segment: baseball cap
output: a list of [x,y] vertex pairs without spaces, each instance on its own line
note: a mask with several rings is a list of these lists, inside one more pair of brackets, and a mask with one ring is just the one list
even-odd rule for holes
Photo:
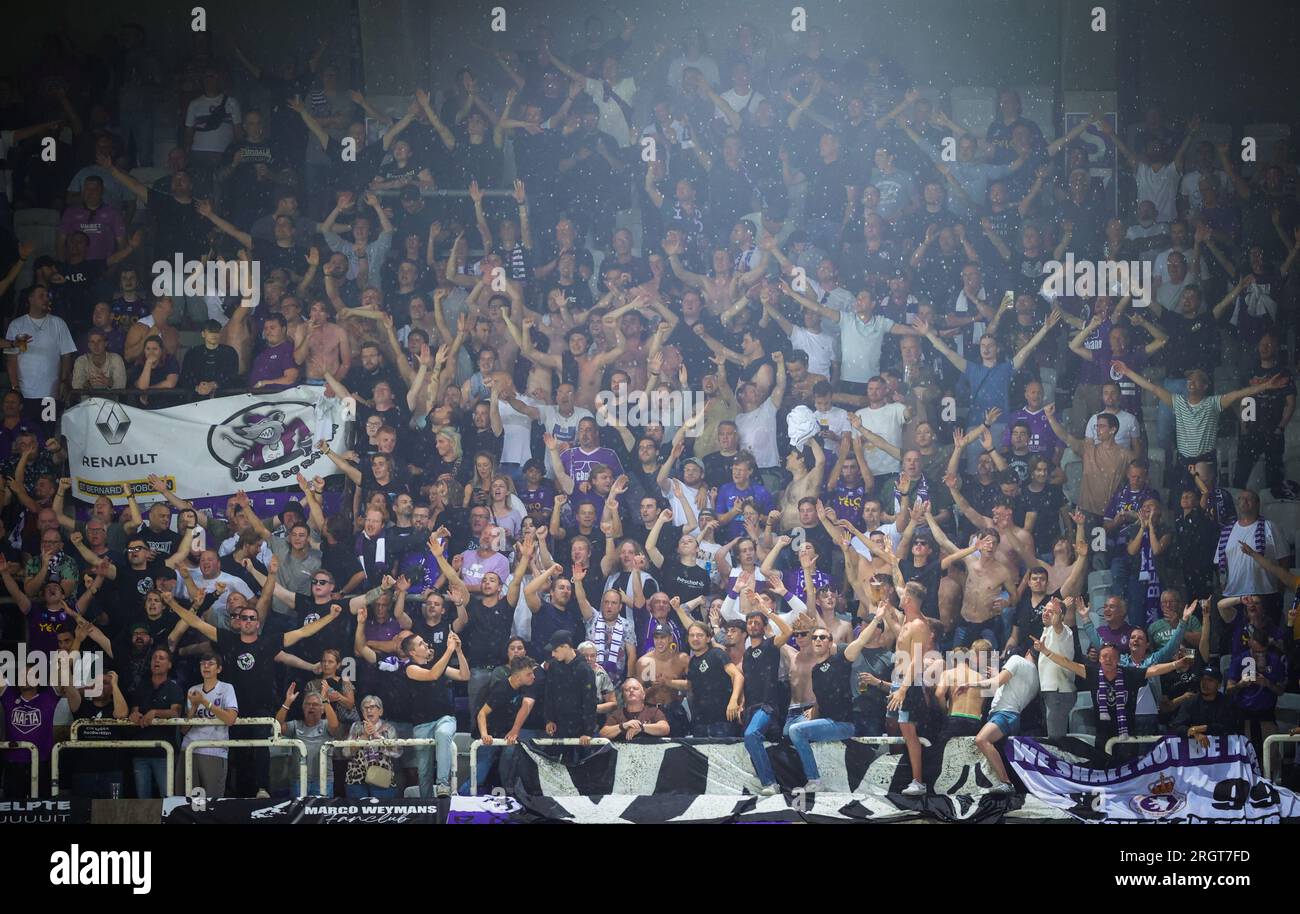
[[1201,677],[1209,677],[1221,682],[1224,677],[1222,671],[1219,667],[1212,664],[1206,664],[1202,669],[1200,673]]
[[683,468],[686,464],[690,464],[692,463],[699,467],[701,471],[705,471],[706,469],[705,465],[700,458],[692,456],[685,458],[682,462]]
[[572,647],[574,642],[572,635],[568,630],[557,630],[551,637],[545,646],[546,653],[550,653],[560,646],[566,645]]
[[418,200],[422,196],[418,187],[407,185],[400,190],[399,199],[403,202],[408,202]]
[[673,632],[670,626],[664,623],[657,623],[653,628],[652,633],[652,637],[658,637],[662,636],[669,637],[673,637]]

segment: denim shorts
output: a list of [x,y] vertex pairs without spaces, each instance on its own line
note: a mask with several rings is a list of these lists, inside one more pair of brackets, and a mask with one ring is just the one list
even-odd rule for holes
[[994,711],[989,714],[988,722],[997,726],[1004,736],[1014,736],[1019,732],[1021,719],[1021,715],[1017,712],[1003,711]]

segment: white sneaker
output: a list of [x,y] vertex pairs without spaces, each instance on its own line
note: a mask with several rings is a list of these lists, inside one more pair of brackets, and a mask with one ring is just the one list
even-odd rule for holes
[[806,793],[814,793],[821,792],[825,789],[820,779],[814,779],[807,782],[804,789]]
[[779,793],[779,789],[776,784],[770,784],[764,785],[757,791],[757,796],[764,797],[769,797],[774,796]]
[[914,780],[906,787],[902,791],[902,795],[911,797],[924,796],[927,791],[926,785],[920,781]]
[[449,785],[440,783],[436,785],[435,792],[435,796],[438,798],[445,798],[451,796],[451,789]]
[[261,799],[271,797],[268,791],[264,789],[260,789],[256,792],[255,798]]
[[990,793],[1002,795],[1013,794],[1015,789],[1013,785],[1007,782],[999,782],[989,790]]

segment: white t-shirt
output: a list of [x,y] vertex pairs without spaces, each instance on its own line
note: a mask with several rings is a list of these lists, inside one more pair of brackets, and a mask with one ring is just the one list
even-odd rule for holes
[[842,408],[832,406],[828,411],[814,411],[813,416],[824,433],[829,433],[830,439],[823,435],[821,441],[824,450],[835,453],[838,457],[839,438],[844,432],[851,431],[851,427],[848,417],[848,412]]
[[[734,110],[744,118],[747,111],[752,114],[765,99],[762,94],[751,88],[751,92],[747,95],[740,95],[734,88],[721,93],[721,98]],[[722,109],[715,106],[716,117],[726,119]]]
[[[1116,443],[1122,447],[1131,447],[1139,436],[1138,424],[1134,415],[1126,410],[1121,410],[1117,413],[1112,414],[1119,420],[1119,429],[1116,436]],[[1097,432],[1097,415],[1093,415],[1088,421],[1084,435],[1095,444],[1100,442]]]
[[[1252,523],[1244,526],[1240,522],[1234,523],[1226,546],[1227,566],[1226,581],[1223,592],[1224,596],[1236,596],[1278,593],[1277,581],[1256,562],[1240,550],[1239,544],[1244,543],[1254,548],[1256,524]],[[1275,562],[1282,557],[1286,550],[1273,523],[1265,520],[1265,545],[1261,552],[1263,556]]]
[[[182,749],[197,740],[216,740],[229,738],[229,727],[219,722],[209,726],[194,726],[184,736]],[[217,708],[239,710],[233,685],[219,679],[211,692],[205,691],[206,698]],[[228,750],[224,747],[195,748],[194,754],[223,758],[227,758]],[[202,706],[195,709],[194,718],[210,718],[216,720],[216,716],[210,708]]]
[[[889,538],[891,547],[896,550],[901,540],[901,533],[896,524],[891,522],[871,530],[863,530],[864,535],[869,537],[871,533],[880,532]],[[869,559],[874,558],[865,546],[855,536],[851,542],[852,548],[860,554]]]
[[1007,660],[1004,670],[1010,670],[1013,674],[1010,680],[999,687],[995,692],[989,712],[1006,711],[1019,714],[1037,696],[1039,689],[1039,678],[1037,666],[1022,656],[1014,655]]
[[[195,130],[192,151],[223,153],[234,139],[234,125],[242,122],[242,114],[238,101],[232,96],[224,96],[227,116],[220,127],[212,131]],[[223,95],[201,96],[192,100],[188,105],[185,122],[187,128],[196,127],[197,120],[207,115],[221,106]]]
[[[668,488],[663,493],[673,513],[672,525],[682,528],[682,533],[691,533],[685,528],[687,517],[683,501],[679,499],[670,482]],[[699,491],[698,487],[694,488],[687,485],[683,482],[681,486],[682,493],[689,502],[692,511],[698,516],[697,499]]]
[[[1199,182],[1205,175],[1199,170],[1184,174],[1180,183],[1180,193],[1188,199],[1188,208],[1191,213],[1196,213],[1203,207],[1203,201],[1199,187]],[[1216,169],[1209,176],[1212,183],[1217,183],[1220,193],[1228,192],[1230,181],[1226,173]]]
[[[1074,674],[1041,654],[1037,659],[1040,690],[1046,692],[1073,693],[1077,691]],[[1044,628],[1041,640],[1045,647],[1068,660],[1074,660],[1074,638],[1071,628],[1063,625],[1059,636],[1051,626]]]
[[[503,431],[503,442],[501,463],[514,463],[522,465],[532,457],[530,436],[531,432],[531,417],[514,409],[510,404],[504,401],[498,402]],[[518,398],[527,405],[539,408],[543,405],[540,401],[522,395]]]
[[559,441],[571,445],[576,443],[576,430],[580,421],[585,418],[594,418],[593,414],[585,408],[574,407],[573,415],[566,417],[561,414],[557,406],[545,404],[538,407],[540,414],[539,422],[545,431],[551,434]]
[[805,352],[808,356],[808,369],[810,373],[830,377],[832,363],[837,359],[838,340],[826,332],[814,332],[799,326],[793,326],[789,337],[794,348]]
[[779,466],[779,454],[777,440],[777,408],[769,396],[760,406],[749,412],[738,413],[735,418],[742,449],[747,450],[755,457],[759,469],[765,469]]
[[889,334],[896,322],[874,313],[869,321],[863,322],[856,313],[844,313],[840,319],[840,350],[842,354],[841,380],[864,384],[871,378],[879,374],[882,347],[885,336]]
[[1136,169],[1137,201],[1150,200],[1156,205],[1158,222],[1174,222],[1177,218],[1177,209],[1176,204],[1181,175],[1173,163],[1167,163],[1157,172],[1144,162]]
[[35,321],[30,315],[21,315],[10,323],[4,338],[12,340],[23,334],[31,336],[25,353],[7,349],[6,354],[16,354],[22,396],[30,400],[57,396],[61,356],[77,352],[69,330],[62,318],[52,314]]
[[[219,583],[226,584],[226,589],[212,607],[221,619],[225,616],[229,597],[232,592],[239,593],[252,602],[257,598],[243,579],[225,572],[220,572],[215,578],[209,579],[200,574],[193,575],[194,582],[204,594],[214,592]],[[176,597],[189,595],[185,585],[178,579],[175,591]]]
[[[631,136],[626,118],[620,105],[612,98],[606,98],[603,82],[597,79],[587,79],[586,84],[586,92],[590,96],[599,112],[598,130],[608,134],[623,148],[631,144]],[[631,108],[637,89],[635,79],[625,76],[612,86],[613,93],[617,95]]]
[[[888,403],[877,409],[866,407],[858,410],[857,414],[861,419],[864,427],[900,449],[902,444],[902,431],[905,423],[906,409],[904,405],[899,403]],[[901,467],[900,461],[880,448],[872,448],[866,455],[869,468],[874,475],[884,475],[898,473]]]
[[[1159,278],[1162,284],[1171,281],[1168,269],[1168,257],[1177,250],[1172,247],[1156,255],[1153,267],[1153,274]],[[1184,255],[1188,268],[1188,279],[1192,278],[1191,266],[1193,257],[1192,248],[1179,252]],[[1208,253],[1201,257],[1201,280],[1209,277],[1207,261],[1209,257]]]

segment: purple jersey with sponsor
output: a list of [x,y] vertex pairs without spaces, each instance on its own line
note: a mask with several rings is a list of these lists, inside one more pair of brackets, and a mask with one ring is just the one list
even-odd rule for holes
[[27,647],[30,652],[38,651],[53,652],[58,650],[58,633],[65,631],[73,631],[74,624],[68,614],[61,610],[50,610],[43,606],[33,606],[28,615],[28,628]]
[[[49,687],[40,688],[31,699],[23,698],[18,688],[10,684],[0,696],[0,706],[3,710],[8,740],[31,742],[36,745],[41,760],[49,759],[54,739],[53,721],[55,709],[60,700],[59,694]],[[8,750],[5,755],[6,762],[30,762],[30,756],[27,750]]]
[[602,464],[611,468],[615,477],[621,476],[623,471],[619,457],[610,449],[602,446],[588,453],[580,448],[574,447],[561,452],[561,464],[576,486],[589,479],[592,468],[597,464]]
[[1028,424],[1030,433],[1028,449],[1035,454],[1051,455],[1057,447],[1064,449],[1065,445],[1054,433],[1043,411],[1032,412],[1025,408],[1021,408],[1006,419],[1006,430],[1003,436],[1002,447],[1011,447],[1011,427],[1020,421]]

